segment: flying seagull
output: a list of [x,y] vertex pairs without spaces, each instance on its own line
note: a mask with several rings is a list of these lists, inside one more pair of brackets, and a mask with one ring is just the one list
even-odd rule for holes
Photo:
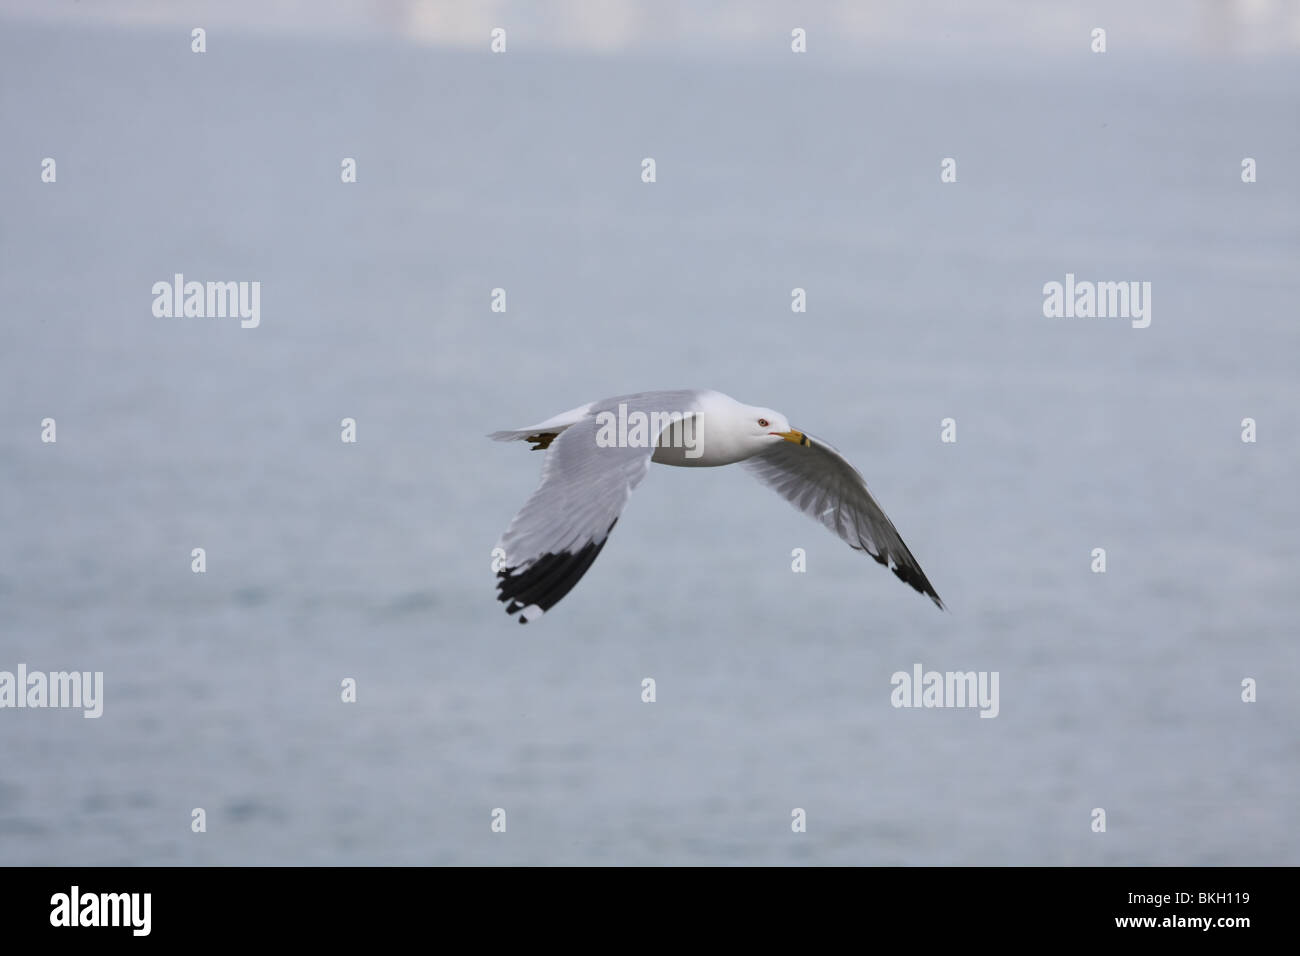
[[785,416],[771,409],[743,404],[715,390],[648,391],[611,398],[574,408],[531,427],[492,433],[494,441],[530,441],[533,450],[546,450],[539,486],[508,526],[494,551],[499,601],[524,624],[541,616],[571,591],[598,556],[632,492],[654,463],[685,467],[706,467],[740,463],[806,514],[818,520],[856,550],[864,551],[942,609],[944,604],[889,519],[871,495],[861,474],[829,443],[792,428]]

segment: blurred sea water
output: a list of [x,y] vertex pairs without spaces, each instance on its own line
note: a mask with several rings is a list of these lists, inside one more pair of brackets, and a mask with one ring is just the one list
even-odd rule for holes
[[[1297,239],[1300,72],[1294,59],[1199,60],[1195,55],[1011,58],[1002,63],[892,61],[826,68],[784,52],[769,63],[517,49],[505,57],[380,40],[223,34],[199,57],[174,30],[0,21],[0,408],[0,668],[104,671],[104,717],[54,710],[0,710],[0,861],[9,864],[1295,864],[1300,664],[1295,640],[1300,412]],[[840,448],[860,469],[951,610],[944,614],[736,469],[652,469],[587,578],[541,622],[521,628],[495,604],[489,549],[536,483],[542,455],[484,438],[609,394],[703,386],[775,408]],[[892,708],[890,674],[924,667],[1000,672],[1000,714]],[[262,323],[153,317],[151,286],[180,272],[193,279],[261,282]],[[1077,277],[1152,282],[1152,322],[1043,318],[1042,286]],[[941,158],[957,159],[958,182],[939,183]],[[57,184],[40,182],[41,158],[57,159]],[[357,159],[358,183],[340,183],[342,158]],[[1107,833],[1090,832],[1092,807],[1107,809]],[[1245,156],[1258,160],[1259,182],[1240,182]],[[791,549],[806,549],[808,573],[791,573]],[[507,289],[507,313],[489,311],[492,289]],[[192,548],[206,549],[207,573],[190,573]],[[507,834],[489,830],[494,807],[507,809]],[[807,833],[790,833],[794,807],[808,811]],[[45,417],[57,420],[57,444],[38,440]],[[346,417],[358,421],[357,444],[338,440]],[[807,289],[808,312],[790,312],[794,287]],[[1107,549],[1107,573],[1090,572],[1093,548]],[[1240,701],[1246,677],[1258,679],[1258,703]],[[1258,421],[1258,442],[1240,441],[1244,417]],[[190,832],[194,807],[206,808],[207,833]],[[656,158],[657,183],[639,180],[645,156]],[[940,421],[952,417],[959,440],[940,443]],[[656,679],[657,702],[641,703],[642,678]],[[346,677],[357,680],[357,703],[339,701]]]

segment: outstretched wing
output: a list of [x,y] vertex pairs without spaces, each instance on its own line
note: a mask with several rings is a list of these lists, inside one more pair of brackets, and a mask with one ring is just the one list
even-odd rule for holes
[[629,497],[650,467],[656,436],[651,436],[644,447],[603,447],[597,443],[598,417],[602,412],[615,412],[622,403],[627,414],[696,410],[695,395],[689,392],[653,392],[619,397],[592,404],[581,419],[568,425],[547,447],[539,486],[512,521],[497,546],[504,551],[497,582],[498,598],[523,623],[534,620],[564,597],[576,585],[598,556]]
[[780,441],[743,463],[758,479],[774,489],[801,511],[819,521],[855,549],[864,551],[893,571],[896,576],[919,592],[928,595],[941,610],[943,603],[892,523],[871,495],[861,474],[832,446],[814,436],[807,435],[809,446]]

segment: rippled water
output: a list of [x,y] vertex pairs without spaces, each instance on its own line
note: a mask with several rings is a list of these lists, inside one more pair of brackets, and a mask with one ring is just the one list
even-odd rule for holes
[[[804,65],[512,53],[507,57],[347,42],[222,37],[200,58],[166,32],[3,25],[0,35],[0,293],[5,304],[0,340],[0,668],[104,671],[105,714],[0,709],[0,861],[7,863],[1035,863],[1300,863],[1297,829],[1298,409],[1297,72],[1295,63],[1059,59],[986,65],[872,64],[845,73]],[[489,549],[536,482],[542,455],[483,438],[608,394],[667,387],[710,387],[781,410],[856,462],[950,607],[944,614],[735,469],[653,469],[583,584],[540,623],[521,628],[494,603]],[[890,674],[914,665],[1000,672],[1000,714],[892,708]],[[193,279],[261,281],[261,324],[153,317],[151,285],[180,271]],[[1152,282],[1152,324],[1043,318],[1041,287],[1065,277]],[[1239,182],[1241,157],[1258,159],[1259,183]],[[958,159],[958,183],[938,183],[942,157]],[[339,183],[341,158],[357,158],[359,182]],[[1107,548],[1108,573],[1090,573],[1092,548]],[[807,289],[808,313],[790,312],[791,288]],[[338,440],[343,417],[358,421],[356,445]],[[57,184],[39,182],[44,156],[57,159]],[[1107,833],[1090,832],[1091,808],[1107,809]],[[639,182],[644,156],[657,159],[657,183]],[[1244,677],[1258,680],[1258,703],[1240,702]],[[206,548],[207,573],[190,573],[192,548]],[[488,310],[495,287],[507,289],[507,313]],[[807,834],[790,832],[794,807],[807,810]],[[1246,416],[1259,422],[1256,444],[1239,440]],[[39,441],[45,417],[57,420],[57,444]],[[795,547],[807,549],[807,574],[790,572]],[[945,417],[957,420],[957,443],[938,440]],[[207,833],[190,832],[194,807],[207,810]],[[642,678],[657,680],[657,702],[641,702]],[[508,811],[506,834],[489,829],[495,807]],[[359,686],[355,705],[339,701],[345,677]]]

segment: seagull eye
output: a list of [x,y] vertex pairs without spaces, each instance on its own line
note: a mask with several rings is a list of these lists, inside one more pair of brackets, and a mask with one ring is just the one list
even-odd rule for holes
[[770,424],[768,420],[764,418],[758,419],[758,424],[763,428],[769,427]]

